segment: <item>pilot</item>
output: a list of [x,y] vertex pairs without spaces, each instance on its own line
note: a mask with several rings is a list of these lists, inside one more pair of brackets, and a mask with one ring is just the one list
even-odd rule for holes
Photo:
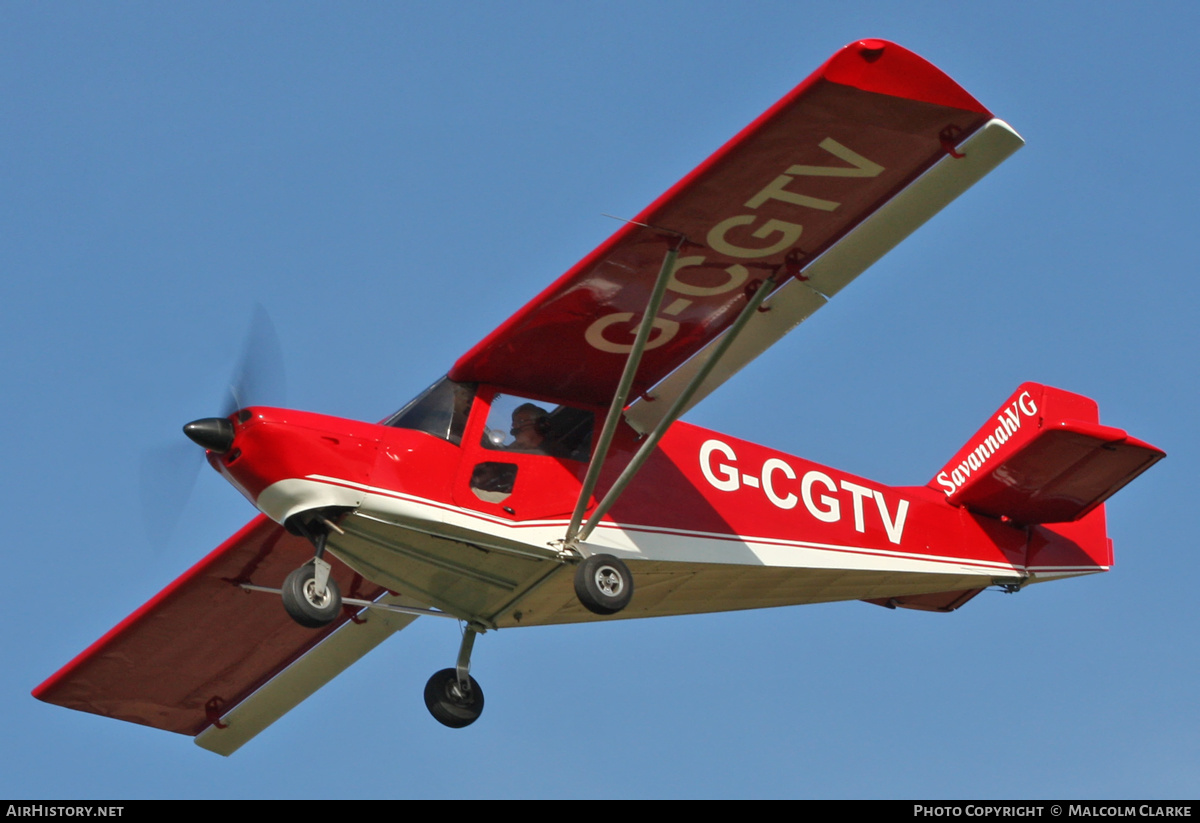
[[508,450],[541,453],[545,453],[545,440],[549,430],[548,413],[540,407],[532,403],[525,403],[515,408],[512,414],[512,426],[510,433],[514,438],[513,443],[508,446]]

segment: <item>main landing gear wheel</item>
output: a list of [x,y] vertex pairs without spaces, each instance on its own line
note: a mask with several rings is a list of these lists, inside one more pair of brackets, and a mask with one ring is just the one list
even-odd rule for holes
[[285,609],[295,622],[307,628],[317,629],[325,627],[335,620],[341,609],[342,602],[339,588],[335,580],[329,578],[326,583],[324,592],[318,595],[315,578],[316,572],[314,564],[310,562],[289,574],[282,587],[282,598]]
[[590,611],[600,615],[610,615],[619,612],[629,604],[633,594],[633,579],[628,567],[620,560],[610,555],[601,555],[590,556],[577,568],[574,581],[575,592],[582,605]]
[[456,669],[448,668],[437,672],[427,682],[424,692],[424,700],[429,711],[437,721],[450,728],[463,728],[473,723],[481,715],[484,705],[484,695],[476,680],[468,675],[469,688],[465,689],[459,682]]

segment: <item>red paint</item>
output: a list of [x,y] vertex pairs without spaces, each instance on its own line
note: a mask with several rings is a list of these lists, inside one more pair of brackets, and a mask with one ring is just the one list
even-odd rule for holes
[[[623,354],[595,349],[582,334],[595,320],[626,313],[631,319],[605,327],[604,338],[618,344],[630,342],[665,254],[682,234],[688,239],[680,257],[705,257],[704,264],[684,269],[679,276],[702,289],[717,289],[729,282],[728,265],[745,265],[750,280],[777,270],[790,277],[797,271],[787,258],[798,253],[809,262],[946,154],[941,135],[951,125],[966,139],[992,115],[936,67],[895,44],[872,40],[870,48],[884,49],[878,60],[863,60],[857,43],[847,47],[736,136],[461,358],[450,372],[454,380],[492,383],[518,393],[544,394],[558,401],[607,405],[625,362]],[[664,307],[678,297],[689,301],[687,307],[672,315],[659,315],[670,340],[646,352],[633,392],[645,391],[731,324],[745,298],[739,284],[715,294],[668,294]],[[794,165],[846,168],[850,165],[819,147],[829,137],[884,169],[875,178],[795,175],[786,190],[839,206],[829,212],[772,198],[752,209],[745,205]],[[754,238],[749,235],[774,220],[804,227],[797,241],[763,257],[738,257],[714,248],[708,236],[718,222],[738,216],[754,216],[754,221],[727,234],[744,248],[770,248],[773,237]]]
[[[687,240],[631,396],[644,392],[726,329],[765,275],[804,278],[804,266],[946,154],[948,135],[965,140],[992,115],[932,64],[887,41],[863,40],[846,47],[639,215],[620,230],[457,362],[449,375],[478,385],[469,417],[465,404],[454,416],[455,442],[429,433],[284,409],[251,408],[236,416],[230,451],[208,460],[257,506],[279,518],[311,509],[382,531],[371,582],[334,559],[334,574],[345,596],[374,599],[422,563],[420,540],[441,540],[456,555],[421,578],[430,599],[450,590],[501,591],[496,626],[521,623],[522,580],[508,580],[504,560],[523,552],[548,569],[536,586],[565,571],[550,552],[563,536],[587,466],[582,461],[485,445],[485,422],[498,392],[594,411],[598,427],[624,364],[624,353],[665,252],[683,235]],[[677,422],[592,537],[592,549],[624,553],[635,575],[679,563],[680,575],[745,576],[740,585],[794,585],[800,576],[846,577],[837,590],[808,599],[849,599],[938,611],[953,610],[990,583],[1104,570],[1113,562],[1102,502],[1164,453],[1100,422],[1093,400],[1037,384],[1024,384],[927,486],[890,487],[692,425]],[[244,592],[241,583],[278,589],[287,574],[313,556],[311,545],[261,515],[33,691],[41,700],[191,735],[198,734],[352,618],[351,610],[320,632],[297,627],[272,595]],[[634,430],[622,423],[593,498],[601,498],[640,445]],[[542,623],[578,620],[570,605],[543,604]],[[690,611],[748,607],[733,595]]]

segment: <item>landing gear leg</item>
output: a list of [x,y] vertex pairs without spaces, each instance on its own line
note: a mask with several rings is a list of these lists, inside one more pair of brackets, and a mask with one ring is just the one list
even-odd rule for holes
[[432,716],[439,722],[450,728],[463,728],[474,722],[481,714],[484,704],[483,692],[475,679],[469,675],[470,657],[477,631],[469,626],[465,629],[455,668],[444,669],[434,674],[428,681],[424,691],[425,703]]
[[336,619],[341,609],[341,597],[338,585],[330,576],[331,566],[323,557],[328,533],[322,529],[313,539],[316,554],[313,559],[288,575],[281,590],[284,608],[296,623],[307,628],[321,628],[328,625]]

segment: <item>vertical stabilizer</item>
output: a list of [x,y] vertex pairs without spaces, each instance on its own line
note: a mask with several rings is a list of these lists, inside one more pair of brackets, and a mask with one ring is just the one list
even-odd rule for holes
[[950,503],[980,514],[1007,518],[1022,524],[1063,523],[1082,518],[1164,456],[1164,452],[1116,428],[1100,425],[1096,402],[1080,395],[1035,383],[1024,383],[927,485],[945,492]]

